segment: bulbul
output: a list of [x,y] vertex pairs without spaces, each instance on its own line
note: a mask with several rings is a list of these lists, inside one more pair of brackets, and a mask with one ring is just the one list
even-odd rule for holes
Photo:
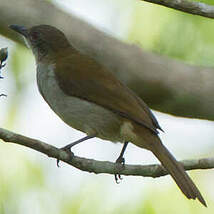
[[24,36],[32,51],[35,57],[37,69],[37,82],[40,93],[53,111],[67,124],[75,129],[79,130],[87,134],[85,137],[65,147],[68,148],[89,138],[96,137],[113,142],[119,142],[124,143],[122,151],[117,161],[121,163],[124,161],[123,154],[129,141],[130,142],[141,148],[149,150],[153,153],[173,178],[180,189],[189,199],[197,199],[206,207],[206,203],[198,189],[186,172],[162,143],[158,135],[158,129],[162,130],[155,117],[143,100],[116,78],[113,73],[88,56],[82,54],[71,45],[63,33],[56,28],[48,25],[41,25],[28,28],[17,25],[12,25],[9,27]]

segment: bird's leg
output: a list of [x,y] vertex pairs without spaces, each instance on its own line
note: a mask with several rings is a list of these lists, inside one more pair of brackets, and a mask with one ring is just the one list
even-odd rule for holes
[[[117,164],[119,164],[119,168],[118,165],[117,165],[117,169],[118,167],[120,171],[122,167],[123,170],[125,164],[125,160],[123,156],[127,147],[128,143],[129,142],[125,142],[122,149],[120,154],[116,161],[116,165]],[[118,180],[122,180],[122,178],[120,174],[118,173],[114,175],[115,177],[115,178],[116,183],[120,183],[119,182]]]
[[70,147],[72,147],[82,142],[95,137],[96,136],[87,136],[85,137],[84,137],[67,145],[66,146],[61,148],[61,149],[66,150],[70,149],[69,150],[72,148]]
[[[71,154],[73,157],[73,153],[71,151],[71,147],[72,147],[82,142],[95,137],[96,136],[88,136],[84,137],[67,145],[61,148],[63,150],[67,152],[71,153]],[[59,168],[59,161],[57,158],[57,165]]]

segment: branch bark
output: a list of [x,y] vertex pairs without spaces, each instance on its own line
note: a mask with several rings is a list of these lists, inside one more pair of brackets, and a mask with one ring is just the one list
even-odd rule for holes
[[174,9],[191,14],[210,18],[214,18],[214,6],[209,5],[204,3],[192,1],[186,0],[142,0],[140,1],[144,1],[160,5],[170,8]]
[[[66,13],[53,5],[49,1],[37,0],[19,0],[18,5],[16,0],[4,1],[6,0],[0,0],[0,12],[1,16],[0,23],[1,34],[2,34],[13,40],[23,44],[23,40],[7,27],[11,24],[19,24],[27,26],[42,24],[49,24],[55,26],[65,32],[72,44],[81,51],[95,58],[103,65],[116,74],[119,79],[120,79],[139,95],[151,108],[165,113],[169,113],[178,116],[214,120],[214,98],[213,94],[214,88],[214,73],[212,68],[206,68],[202,67],[190,66],[174,60],[170,60],[145,51],[134,45],[127,44],[116,39],[98,30],[92,26],[74,16]],[[184,1],[172,1],[180,3]],[[15,4],[16,7],[10,6]]]
[[[76,156],[71,156],[71,154],[64,151],[41,141],[17,134],[2,128],[0,128],[0,137],[3,141],[18,144],[32,149],[41,153],[45,154],[50,157],[55,158],[83,171],[92,172],[97,174],[104,173],[109,174],[113,174],[118,173],[118,168],[116,164],[111,162],[105,161],[99,161],[91,159],[88,159]],[[159,164],[147,165],[127,165],[127,163],[121,171],[120,169],[120,174],[123,175],[141,176],[148,177],[152,177],[154,178],[166,175],[168,174],[166,170]],[[214,158],[205,159],[191,160],[180,161],[186,170],[205,169],[209,169],[214,168]]]

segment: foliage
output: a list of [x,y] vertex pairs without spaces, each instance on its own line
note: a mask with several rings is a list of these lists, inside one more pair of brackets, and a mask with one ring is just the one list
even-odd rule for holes
[[214,44],[213,36],[214,32],[214,23],[212,19],[210,19],[181,12],[164,7],[159,6],[142,2],[136,4],[136,8],[134,12],[134,16],[133,23],[130,33],[129,39],[133,42],[141,45],[142,47],[162,55],[166,55],[174,58],[199,65],[208,66],[213,66]]

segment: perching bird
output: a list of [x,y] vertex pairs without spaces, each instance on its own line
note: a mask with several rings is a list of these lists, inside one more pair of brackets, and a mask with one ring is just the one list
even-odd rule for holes
[[36,60],[37,70],[37,82],[40,93],[51,108],[62,120],[70,126],[85,133],[86,137],[65,147],[67,149],[78,143],[93,137],[97,137],[106,140],[124,143],[123,149],[117,161],[121,163],[124,161],[123,154],[129,141],[130,142],[141,148],[149,150],[154,154],[173,178],[183,193],[190,199],[197,199],[206,207],[206,203],[198,189],[181,165],[176,160],[162,143],[158,135],[158,129],[161,129],[155,117],[143,100],[116,78],[113,73],[88,56],[82,54],[73,47],[62,32],[56,28],[48,25],[39,25],[28,29],[22,26],[16,25],[11,25],[10,28],[23,35],[32,50]]

